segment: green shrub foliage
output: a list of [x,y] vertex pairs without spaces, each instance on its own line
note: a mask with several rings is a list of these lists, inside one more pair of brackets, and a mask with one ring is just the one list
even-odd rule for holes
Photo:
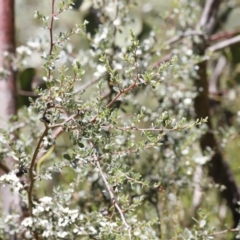
[[[0,142],[1,158],[12,157],[15,161],[14,169],[0,178],[1,183],[20,193],[22,206],[26,213],[22,218],[16,211],[0,220],[0,238],[5,239],[14,234],[20,239],[178,239],[212,239],[213,223],[216,219],[216,211],[204,202],[204,208],[195,220],[191,219],[191,203],[195,187],[193,179],[196,169],[209,161],[210,151],[203,157],[198,145],[199,136],[205,132],[207,119],[194,119],[193,101],[196,94],[192,80],[196,75],[196,64],[203,59],[193,54],[191,37],[184,38],[181,43],[172,44],[167,40],[179,34],[180,29],[193,28],[202,9],[193,1],[175,1],[158,15],[153,8],[148,15],[150,4],[125,0],[92,1],[88,8],[88,13],[81,22],[77,18],[75,26],[65,31],[61,29],[62,16],[72,16],[72,1],[52,1],[48,2],[52,9],[47,17],[40,10],[35,12],[35,17],[42,25],[39,36],[33,36],[25,45],[18,48],[16,58],[16,68],[25,73],[19,76],[24,84],[24,76],[35,88],[35,96],[18,108],[18,120],[10,122],[8,130],[1,130]],[[41,66],[34,71],[28,64],[34,56],[41,57]],[[201,186],[209,187],[209,183],[203,171]],[[41,84],[35,84],[32,75],[41,80]],[[210,208],[213,213],[210,219],[206,213]],[[78,2],[81,9],[86,1]],[[147,18],[141,17],[140,11]]]

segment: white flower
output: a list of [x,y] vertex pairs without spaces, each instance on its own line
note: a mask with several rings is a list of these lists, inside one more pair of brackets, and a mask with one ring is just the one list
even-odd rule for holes
[[142,10],[142,11],[146,13],[152,11],[153,8],[152,5],[153,4],[147,3],[143,5]]
[[102,40],[106,38],[108,33],[108,28],[104,27],[106,28],[103,28],[101,33],[99,35],[99,33],[95,35],[94,42],[95,44],[99,44]]
[[18,46],[16,50],[18,54],[23,55],[31,55],[32,51],[30,50],[31,49],[25,46],[20,46],[19,48]]
[[208,156],[199,156],[195,158],[195,162],[201,165],[203,165],[210,160],[210,157]]
[[53,202],[52,203],[52,198],[48,196],[46,196],[38,200],[40,201],[40,202],[47,205],[48,204],[52,204]]
[[24,219],[21,223],[21,225],[22,225],[26,227],[30,226],[31,228],[33,221],[31,217],[28,217]]
[[8,55],[9,57],[9,52],[8,51],[4,51],[3,54],[3,56],[7,57]]
[[39,41],[35,40],[36,41],[28,41],[27,44],[28,46],[34,49],[36,49],[40,48],[41,45]]
[[92,226],[88,227],[88,228],[91,232],[92,234],[96,234],[97,232],[97,230]]
[[186,148],[181,151],[181,152],[183,155],[187,155],[189,152],[189,148]]
[[205,219],[204,219],[199,222],[199,226],[200,228],[204,228],[204,227],[206,224],[207,223]]
[[64,227],[68,225],[69,221],[69,219],[65,218],[59,218],[58,221],[58,226],[63,226]]
[[122,23],[121,22],[120,18],[116,18],[118,19],[114,20],[113,25],[118,26]]
[[45,219],[46,220],[41,220],[41,225],[46,228],[50,229],[50,227],[53,227],[49,225],[49,221]]
[[183,101],[184,105],[188,106],[192,104],[192,99],[190,98],[185,98]]
[[193,54],[193,53],[192,49],[187,49],[186,52],[187,55],[190,56]]
[[37,206],[35,206],[37,207],[33,209],[33,214],[36,215],[39,213],[44,212],[45,209],[41,206],[39,205]]
[[140,49],[139,48],[136,52],[137,57],[138,56],[142,54],[142,50]]
[[47,231],[45,230],[42,235],[44,237],[48,237],[53,235],[53,232],[48,230]]
[[115,69],[118,70],[122,70],[123,68],[123,66],[119,63],[115,63],[114,66]]
[[3,175],[0,177],[0,183],[7,184],[13,185],[12,186],[16,189],[14,190],[18,191],[23,188],[23,186],[20,181],[19,179],[14,172],[10,172],[10,173]]
[[68,234],[68,233],[64,231],[65,232],[58,232],[57,235],[59,238],[65,238]]
[[105,9],[106,9],[106,12],[111,13],[115,12],[116,10],[116,4],[112,2],[110,2]]
[[99,77],[104,73],[106,72],[106,67],[103,65],[99,64],[98,66],[97,64],[97,70],[94,74],[95,77]]

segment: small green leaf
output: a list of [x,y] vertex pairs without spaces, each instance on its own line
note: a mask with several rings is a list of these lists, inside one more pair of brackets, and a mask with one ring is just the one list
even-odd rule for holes
[[78,146],[81,148],[84,148],[84,144],[82,142],[78,142]]
[[65,159],[70,161],[71,159],[70,155],[68,153],[64,153],[66,154],[63,154],[63,156]]

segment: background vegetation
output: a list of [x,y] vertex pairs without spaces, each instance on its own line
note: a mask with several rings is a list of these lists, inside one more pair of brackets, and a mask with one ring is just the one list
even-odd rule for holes
[[[223,239],[240,238],[239,222],[240,218],[239,210],[240,192],[238,187],[240,178],[238,159],[240,142],[239,134],[240,118],[239,102],[240,26],[238,20],[240,9],[240,1],[201,0],[157,1],[104,0],[100,1],[77,0],[73,5],[71,1],[43,1],[17,0],[15,4],[15,48],[1,48],[1,83],[12,81],[16,88],[16,93],[9,86],[6,90],[12,93],[16,109],[1,118],[0,154],[2,210],[0,222],[0,239]],[[0,98],[4,109],[9,109],[5,104],[4,96]],[[2,86],[0,95],[5,92]]]

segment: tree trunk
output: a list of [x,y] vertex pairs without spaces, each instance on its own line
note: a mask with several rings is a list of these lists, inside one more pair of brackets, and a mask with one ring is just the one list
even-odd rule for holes
[[[16,80],[15,78],[16,74],[12,66],[12,60],[14,56],[15,50],[15,39],[14,16],[14,0],[1,0],[0,3],[0,68],[4,70],[6,74],[0,81],[0,101],[1,105],[0,112],[0,128],[7,129],[9,117],[17,114],[16,103]],[[19,193],[11,190],[10,186],[0,186],[1,204],[2,211],[3,217],[14,212],[21,214],[20,199]],[[10,170],[14,168],[14,161],[10,158],[5,159],[1,159],[1,162],[5,160],[5,164]],[[16,236],[5,236],[9,239],[16,239]],[[0,175],[6,174],[5,173],[4,169],[0,169]],[[6,229],[7,232],[10,229]]]
[[[234,227],[237,227],[240,219],[239,206],[238,201],[240,201],[240,192],[232,172],[221,151],[217,141],[213,133],[212,128],[210,110],[209,105],[208,90],[209,88],[207,72],[207,61],[203,61],[198,64],[198,78],[194,79],[194,82],[198,92],[194,105],[197,119],[208,117],[208,131],[202,136],[200,140],[200,144],[203,154],[208,148],[212,149],[214,153],[212,157],[207,166],[208,170],[209,177],[212,178],[215,183],[226,188],[220,192],[221,197],[225,199],[232,213],[233,219]],[[218,0],[206,0],[205,7],[198,27],[204,30],[207,37],[198,43],[194,43],[194,53],[200,56],[204,56],[207,46],[206,41],[212,33],[213,28],[217,18],[217,14],[220,5],[222,1]]]

